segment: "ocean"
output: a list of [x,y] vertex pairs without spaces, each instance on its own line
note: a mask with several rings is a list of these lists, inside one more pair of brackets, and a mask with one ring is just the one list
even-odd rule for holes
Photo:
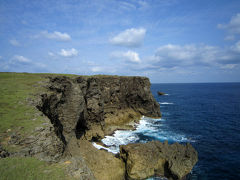
[[[152,119],[144,116],[136,126],[136,130],[130,131],[117,130],[112,136],[108,136],[103,139],[103,143],[109,146],[108,151],[116,154],[119,150],[119,145],[137,142],[145,142],[153,140],[158,140],[163,141],[168,140],[169,143],[177,142],[182,143],[190,142],[198,152],[199,160],[193,169],[188,180],[235,180],[240,179],[240,83],[177,83],[175,84],[152,84],[151,90],[155,98],[160,105],[162,117],[158,119]],[[157,91],[165,92],[167,95],[158,96]]]

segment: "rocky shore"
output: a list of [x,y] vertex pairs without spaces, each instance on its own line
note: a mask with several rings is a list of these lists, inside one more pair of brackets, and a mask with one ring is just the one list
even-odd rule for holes
[[[112,133],[117,129],[129,129],[133,128],[133,124],[139,120],[142,115],[154,118],[161,117],[159,104],[155,101],[150,90],[150,83],[148,78],[142,77],[100,76],[80,76],[74,77],[59,76],[55,77],[49,77],[49,81],[36,106],[46,117],[46,122],[44,127],[36,128],[37,136],[29,136],[23,140],[15,139],[14,144],[19,144],[26,147],[19,152],[9,156],[31,156],[50,162],[62,162],[67,164],[66,170],[73,178],[80,179],[114,180],[133,179],[144,179],[155,175],[164,176],[170,179],[183,179],[191,170],[197,161],[197,151],[189,144],[185,145],[181,145],[177,143],[170,145],[167,142],[163,143],[157,141],[149,142],[145,144],[131,144],[120,147],[120,153],[116,155],[103,150],[99,150],[92,146],[92,142],[100,141],[103,137]],[[2,157],[8,156],[8,152],[0,148]]]

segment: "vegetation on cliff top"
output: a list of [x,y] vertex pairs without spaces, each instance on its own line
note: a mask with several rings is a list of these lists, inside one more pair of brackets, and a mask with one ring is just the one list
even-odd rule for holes
[[20,157],[16,157],[12,158],[4,158],[0,160],[0,179],[22,180],[45,180],[43,179],[59,180],[68,179],[59,164],[54,164],[50,165],[45,162],[37,160],[37,159],[29,157],[22,158]]
[[[31,106],[32,101],[36,95],[44,90],[44,86],[47,81],[46,76],[55,76],[55,74],[40,74],[18,73],[0,73],[0,144],[6,149],[11,152],[17,148],[13,145],[9,145],[8,141],[13,133],[17,131],[21,133],[21,135],[26,136],[30,134],[34,128],[40,125],[44,122],[44,116],[39,116],[40,112],[33,106]],[[51,177],[51,179],[66,179],[62,167],[55,165],[50,165],[46,163],[33,158],[27,157],[29,158],[5,158],[0,160],[0,179],[49,179],[46,177]],[[75,76],[73,75],[67,75],[70,76]]]
[[[22,132],[26,132],[27,133],[35,127],[42,123],[41,116],[36,116],[39,112],[37,109],[30,105],[32,101],[36,95],[44,90],[44,84],[47,81],[46,76],[53,76],[56,74],[41,74],[19,73],[0,73],[0,119],[1,123],[0,130],[0,134],[7,131],[10,133],[18,128],[20,128]],[[75,76],[73,75],[67,75],[70,76]]]

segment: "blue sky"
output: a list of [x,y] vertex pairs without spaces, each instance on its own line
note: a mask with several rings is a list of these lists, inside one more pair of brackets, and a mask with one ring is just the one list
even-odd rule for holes
[[57,0],[0,0],[0,71],[25,72],[69,73],[82,75],[103,74],[148,76],[154,82],[240,82],[240,0],[127,0]]

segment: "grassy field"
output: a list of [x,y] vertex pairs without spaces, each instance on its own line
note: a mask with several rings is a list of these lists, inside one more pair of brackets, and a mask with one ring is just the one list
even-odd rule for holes
[[[20,132],[22,136],[26,136],[30,134],[34,128],[40,125],[44,122],[44,116],[39,116],[40,112],[31,104],[32,99],[36,98],[39,94],[46,90],[44,89],[44,85],[47,81],[47,76],[55,76],[55,74],[40,74],[18,73],[0,73],[0,142],[3,147],[9,151],[13,149],[8,145],[7,140],[11,134],[16,131]],[[0,159],[0,179],[7,179],[11,180],[18,179],[16,180],[22,179],[26,180],[27,179],[66,179],[63,168],[57,164],[51,165],[33,158],[8,158]],[[73,75],[67,75],[70,76],[75,76]]]
[[42,88],[39,83],[41,81],[46,81],[44,77],[39,75],[32,74],[16,73],[0,73],[0,122],[1,120],[0,132],[13,131],[18,127],[22,127],[23,131],[26,131],[30,130],[41,123],[41,119],[36,120],[33,118],[42,118],[40,117],[33,117],[37,113],[35,108],[29,105],[28,99],[33,98],[34,94],[41,91]]
[[8,130],[9,129],[14,130],[19,127],[24,127],[23,130],[27,132],[42,123],[40,116],[34,115],[39,113],[37,109],[29,105],[29,101],[35,98],[34,96],[39,93],[41,93],[44,89],[43,84],[47,82],[46,76],[55,76],[55,74],[41,74],[19,73],[0,73],[0,123],[1,121],[0,129],[0,133]]
[[64,171],[60,165],[56,164],[50,165],[45,162],[37,160],[38,159],[28,157],[24,158],[19,158],[13,157],[15,158],[5,158],[0,160],[0,179],[3,180],[45,180],[49,179],[54,180],[60,180],[69,179],[64,173]]

